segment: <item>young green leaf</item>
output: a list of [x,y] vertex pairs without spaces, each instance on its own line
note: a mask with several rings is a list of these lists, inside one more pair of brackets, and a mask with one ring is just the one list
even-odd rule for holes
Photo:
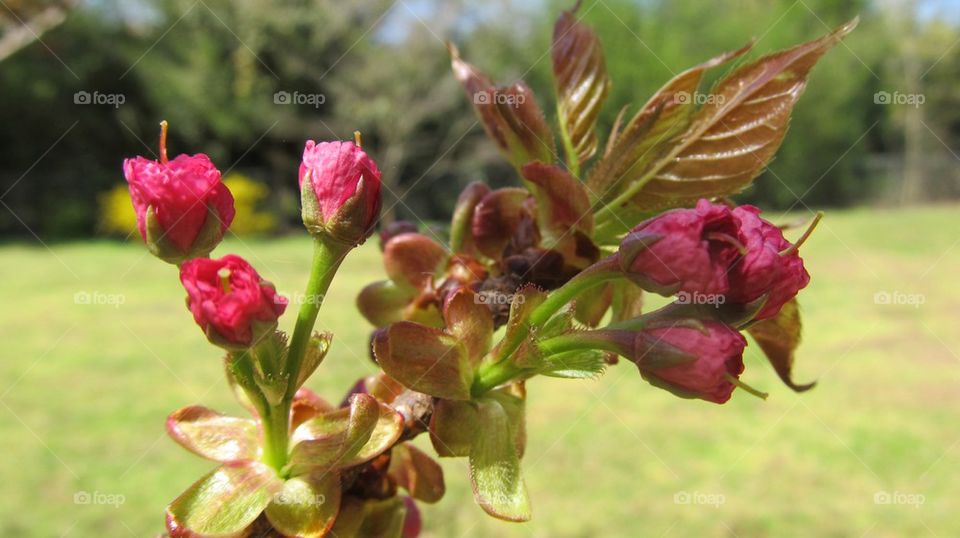
[[479,402],[478,425],[470,455],[470,469],[474,495],[477,502],[491,516],[510,521],[526,521],[530,519],[530,506],[525,484],[521,475],[520,463],[509,417],[501,403],[495,399],[486,399]]
[[166,429],[172,439],[188,450],[200,456],[214,461],[225,462],[256,459],[258,450],[258,426],[253,420],[227,416],[202,406],[189,406],[176,411],[167,418]]
[[338,473],[325,470],[318,470],[309,474],[287,479],[280,492],[264,510],[271,525],[278,531],[288,536],[295,536],[299,538],[318,538],[326,535],[333,526],[340,508],[341,486]]
[[198,480],[168,506],[166,515],[168,532],[173,536],[236,536],[241,534],[263,511],[283,485],[274,471],[265,465],[254,461],[227,463]]

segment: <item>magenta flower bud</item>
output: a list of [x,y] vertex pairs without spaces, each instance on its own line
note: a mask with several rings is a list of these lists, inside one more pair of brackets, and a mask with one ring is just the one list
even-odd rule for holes
[[680,292],[720,295],[725,294],[729,287],[727,276],[728,269],[739,253],[736,238],[737,230],[735,221],[728,207],[720,204],[712,204],[706,200],[700,200],[695,208],[668,211],[637,226],[623,240],[620,247],[621,268],[639,285],[648,290],[668,296]]
[[374,161],[357,145],[352,142],[316,142],[309,140],[306,144],[299,172],[303,222],[312,234],[326,234],[339,241],[354,245],[362,243],[372,234],[381,207],[381,173]]
[[177,265],[189,259],[207,256],[221,241],[235,214],[233,197],[221,180],[220,172],[206,154],[180,155],[169,161],[166,154],[166,121],[162,125],[159,162],[140,157],[124,160],[123,168],[137,218],[139,232],[151,252],[163,260]]
[[181,268],[180,279],[187,292],[187,304],[196,321],[212,343],[228,349],[242,349],[250,347],[275,330],[279,316],[283,313],[287,305],[287,299],[277,294],[273,285],[263,280],[253,267],[238,255],[228,255],[218,259],[197,258],[184,263]]
[[720,404],[729,400],[735,387],[739,385],[738,379],[744,368],[742,356],[747,341],[736,329],[716,321],[704,321],[695,326],[677,324],[645,329],[637,334],[631,359],[636,363],[643,377],[653,384],[683,397],[697,398]]
[[748,251],[734,265],[729,275],[730,288],[729,295],[730,302],[748,304],[766,295],[766,301],[754,319],[766,319],[776,316],[784,304],[790,300],[809,283],[810,277],[797,250],[783,235],[780,229],[759,216],[760,210],[753,206],[746,205],[735,208],[732,213],[738,224],[739,232],[738,237]]

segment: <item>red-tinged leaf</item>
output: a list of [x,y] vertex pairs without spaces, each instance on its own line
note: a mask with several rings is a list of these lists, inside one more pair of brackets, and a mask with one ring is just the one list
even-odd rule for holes
[[490,189],[484,182],[472,182],[461,192],[456,203],[451,221],[450,238],[450,244],[452,252],[472,254],[475,248],[471,230],[475,208],[482,198],[489,194]]
[[365,383],[366,391],[380,401],[386,404],[391,403],[407,389],[401,383],[382,372],[368,378]]
[[291,431],[295,430],[301,424],[319,415],[335,411],[333,406],[308,388],[302,387],[295,394],[291,406]]
[[794,353],[800,342],[801,332],[801,324],[798,301],[794,298],[783,306],[776,317],[758,322],[750,326],[747,330],[764,353],[783,382],[792,389],[798,392],[806,391],[815,386],[816,382],[798,385],[792,379],[792,369],[794,361]]
[[401,287],[390,280],[371,283],[363,288],[357,298],[357,307],[361,314],[372,324],[377,327],[382,327],[404,319],[404,314],[416,295],[415,291],[407,287]]
[[555,152],[553,136],[532,91],[522,80],[505,87],[496,87],[490,78],[460,58],[458,50],[451,43],[449,47],[454,75],[460,81],[473,105],[486,132],[509,161],[517,167],[535,160],[549,162],[553,160]]
[[388,448],[399,436],[402,425],[402,417],[397,413],[368,394],[357,393],[351,397],[350,406],[314,418],[304,423],[295,430],[292,437],[294,444],[290,458],[291,475],[296,475],[316,468],[335,469],[349,467],[371,459]]
[[398,322],[378,332],[374,340],[373,348],[378,363],[385,372],[410,389],[437,397],[458,400],[470,400],[470,389],[474,374],[465,346],[454,337],[440,330],[409,322]]
[[[741,56],[750,50],[752,43],[740,49],[723,54],[678,74],[659,90],[653,96],[630,121],[622,133],[614,136],[604,156],[591,171],[588,182],[591,194],[595,196],[600,204],[608,203],[629,188],[638,189],[637,183],[644,180],[650,166],[671,147],[677,144],[679,138],[689,127],[696,108],[694,98],[706,71]],[[619,214],[620,219],[614,219],[619,227],[622,223],[624,232],[643,219],[644,214]]]
[[367,441],[371,435],[379,417],[379,403],[372,397],[365,394],[354,394],[351,399],[350,407],[340,409],[314,418],[304,423],[294,431],[293,438],[294,445],[290,455],[291,474],[296,475],[315,468],[334,469],[342,466],[342,462],[357,452]]
[[416,233],[406,233],[391,238],[385,245],[383,257],[385,269],[388,276],[397,286],[403,288],[420,289],[442,269],[448,257],[448,252],[444,247],[432,239],[424,235]]
[[464,457],[469,456],[473,438],[479,424],[476,406],[473,402],[438,399],[435,403],[429,426],[430,437],[434,449],[440,457]]
[[537,201],[538,219],[541,231],[548,242],[545,246],[550,248],[564,237],[570,237],[570,230],[579,230],[589,235],[593,228],[593,218],[589,198],[583,184],[558,165],[550,165],[539,162],[533,162],[522,167],[521,172],[524,178],[535,186],[532,190]]
[[166,508],[167,531],[172,538],[231,537],[243,536],[248,526],[253,523],[280,490],[282,483],[273,470],[258,462],[249,461],[227,463],[208,474],[192,485]]
[[510,521],[526,521],[530,519],[530,506],[525,484],[521,475],[520,464],[512,425],[508,414],[500,402],[494,399],[485,399],[478,404],[478,423],[469,458],[471,479],[475,500],[490,516]]
[[202,406],[189,406],[176,411],[167,418],[166,429],[172,439],[188,450],[200,456],[214,461],[225,462],[256,459],[258,451],[258,429],[255,420],[226,416]]
[[427,503],[434,503],[440,500],[445,492],[445,487],[442,468],[428,455],[409,443],[404,443],[394,447],[391,453],[391,459],[389,473],[399,486],[407,490],[414,498]]
[[482,357],[490,349],[494,328],[493,320],[488,307],[483,303],[478,295],[470,289],[462,288],[453,294],[446,302],[445,311],[446,331],[460,341],[465,348],[466,354],[472,367],[476,367]]
[[591,28],[575,19],[578,5],[571,10],[562,12],[555,24],[551,49],[553,69],[558,97],[558,108],[562,132],[569,141],[568,150],[572,150],[573,155],[568,155],[568,162],[577,159],[577,163],[582,163],[594,155],[598,144],[594,127],[601,108],[610,90],[610,80],[607,74],[602,48],[598,38]]
[[290,478],[284,482],[282,489],[265,509],[266,516],[275,529],[287,536],[295,536],[299,538],[316,538],[327,536],[335,521],[340,510],[341,488],[339,473],[327,470],[319,470],[306,475]]
[[683,140],[652,166],[646,174],[650,178],[631,203],[642,208],[660,208],[691,204],[698,199],[733,194],[748,186],[763,170],[777,151],[786,133],[791,112],[805,89],[809,72],[821,57],[857,25],[856,19],[823,37],[765,57],[737,69],[720,81],[712,91],[706,105],[698,111],[689,130],[683,135]]
[[534,218],[533,199],[527,189],[517,188],[504,188],[493,191],[481,199],[477,206],[473,216],[472,231],[478,250],[483,254],[494,259],[499,259],[507,246],[511,241],[522,220]]

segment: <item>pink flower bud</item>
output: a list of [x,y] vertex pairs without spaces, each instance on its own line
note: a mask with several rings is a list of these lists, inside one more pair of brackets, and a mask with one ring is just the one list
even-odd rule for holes
[[229,255],[219,259],[196,258],[185,263],[181,268],[180,279],[188,295],[187,304],[197,323],[213,343],[229,349],[250,347],[263,336],[275,330],[278,318],[284,311],[287,305],[287,299],[277,294],[273,285],[263,280],[251,265],[239,256]]
[[775,316],[784,304],[792,299],[803,288],[809,283],[810,277],[804,266],[802,259],[789,241],[785,239],[781,230],[759,216],[760,210],[753,206],[746,205],[735,208],[732,213],[738,224],[739,234],[737,239],[745,245],[747,252],[735,264],[729,274],[730,287],[729,296],[730,302],[746,304],[766,295],[768,299],[754,319],[767,319]]
[[641,287],[666,295],[671,295],[679,291],[717,295],[728,291],[727,271],[739,253],[736,241],[737,227],[729,208],[720,204],[712,204],[706,200],[701,200],[695,208],[668,211],[635,227],[620,245],[621,263],[624,269]]
[[310,139],[306,144],[299,172],[304,224],[311,233],[325,233],[340,241],[352,244],[360,244],[371,234],[380,212],[381,198],[381,173],[375,163],[355,143],[338,141],[316,143]]
[[700,328],[683,325],[676,325],[645,329],[637,338],[633,359],[644,377],[654,384],[681,396],[698,398],[720,404],[728,401],[735,387],[734,382],[744,370],[742,357],[746,340],[737,330],[719,322],[704,321]]
[[167,161],[165,142],[166,129],[165,124],[161,137],[161,160],[155,161],[140,157],[125,160],[123,167],[136,215],[140,234],[152,252],[166,262],[179,264],[188,259],[206,256],[218,245],[235,215],[233,196],[221,180],[220,172],[206,154],[181,155]]

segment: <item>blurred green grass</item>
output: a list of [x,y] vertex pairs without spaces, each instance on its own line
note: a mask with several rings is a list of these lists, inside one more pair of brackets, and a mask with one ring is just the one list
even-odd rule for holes
[[[725,407],[681,400],[644,384],[630,364],[620,364],[598,381],[535,380],[529,384],[529,443],[523,466],[534,505],[534,521],[520,526],[490,519],[472,502],[464,460],[444,461],[449,493],[438,505],[424,507],[426,536],[958,536],[956,475],[960,461],[960,372],[958,206],[940,206],[893,211],[865,209],[830,213],[803,251],[814,281],[802,294],[806,339],[799,353],[796,378],[821,382],[812,392],[797,396],[781,385],[754,347],[748,348],[746,381],[772,393],[767,403],[740,393]],[[0,361],[0,536],[152,536],[161,530],[163,506],[212,465],[181,450],[163,435],[163,419],[173,409],[197,402],[230,413],[241,413],[222,381],[220,356],[204,341],[185,308],[175,269],[152,259],[139,245],[96,242],[44,246],[0,246],[0,290],[6,302],[0,316],[3,357]],[[351,256],[335,281],[318,326],[336,333],[331,355],[308,385],[334,402],[357,377],[375,371],[367,356],[368,325],[354,312],[353,297],[364,284],[383,275],[375,245],[367,245]],[[308,239],[296,237],[265,241],[228,241],[219,251],[243,254],[284,293],[296,293],[305,284],[310,256]],[[119,506],[75,503],[78,492],[124,496]],[[923,305],[877,304],[876,294],[920,294]],[[122,304],[79,304],[86,296],[96,303],[122,299]],[[892,504],[875,502],[884,491],[892,494]]]

